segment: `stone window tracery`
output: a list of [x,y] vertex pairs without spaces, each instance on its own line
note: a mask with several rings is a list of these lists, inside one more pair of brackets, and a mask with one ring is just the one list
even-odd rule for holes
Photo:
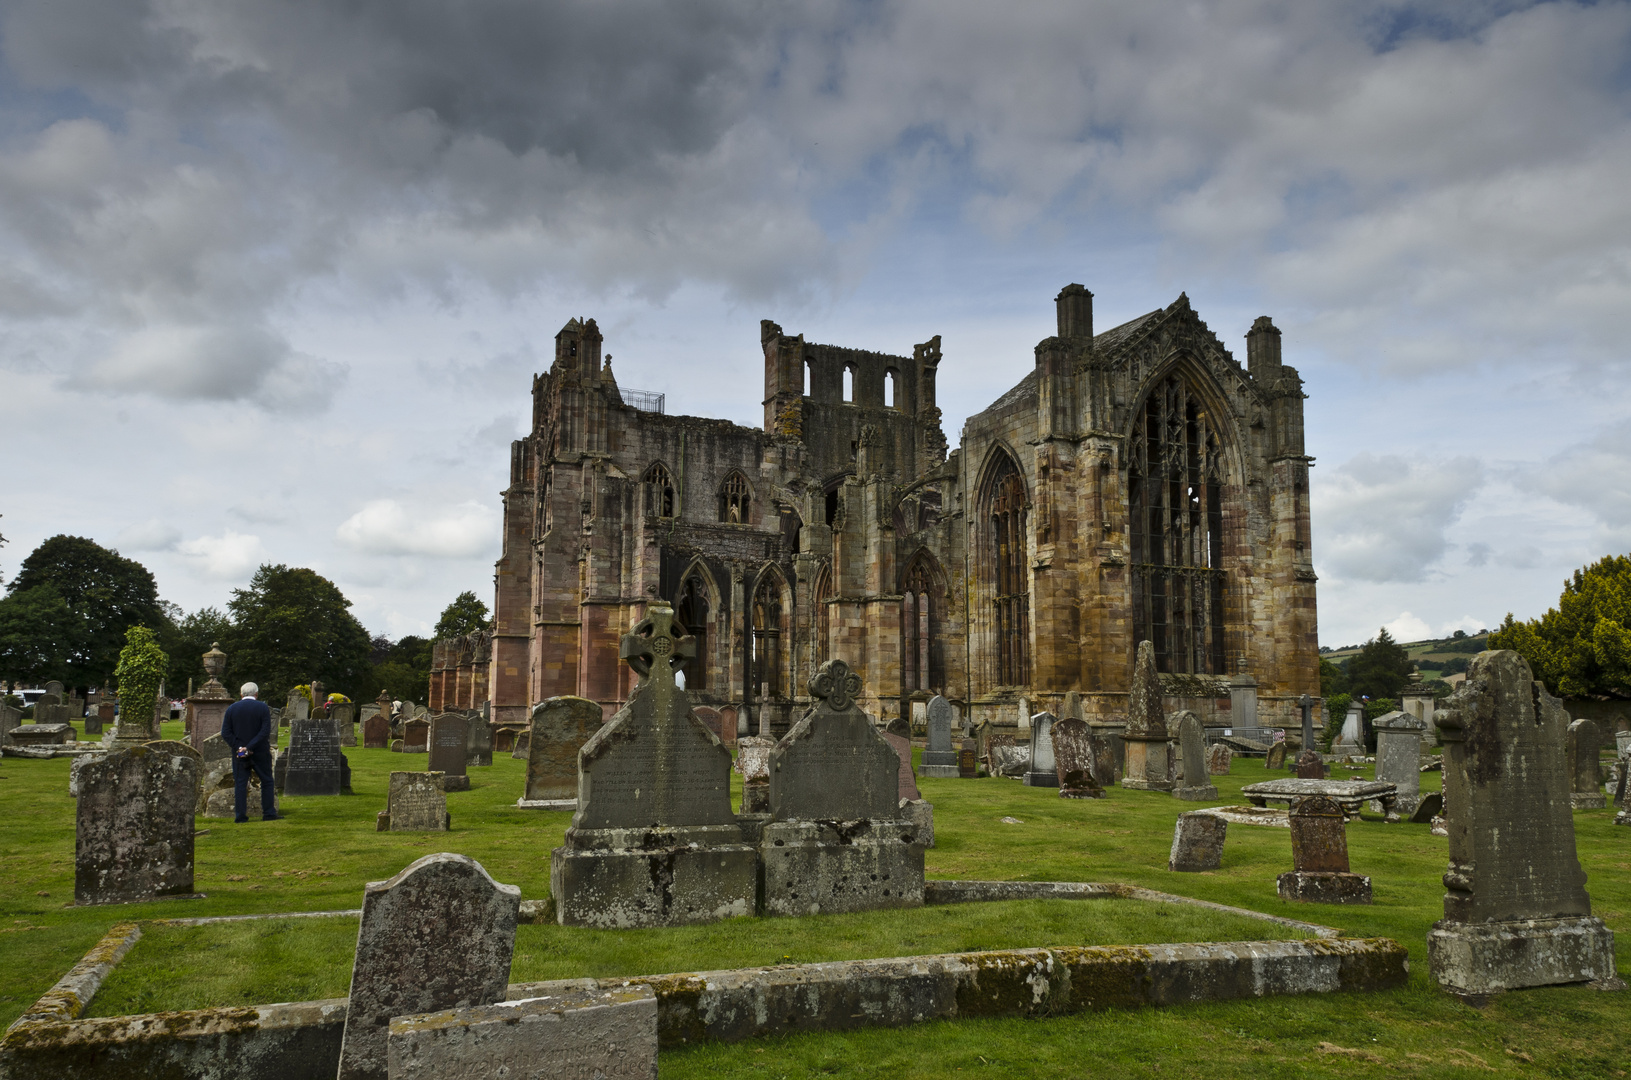
[[994,625],[997,649],[997,680],[999,685],[1027,685],[1029,680],[1029,637],[1028,500],[1023,478],[1011,457],[1004,454],[987,484],[988,568],[995,586]]
[[708,656],[708,617],[710,608],[707,582],[698,574],[694,573],[685,579],[675,606],[676,617],[685,630],[695,639],[696,645],[693,657],[686,661],[684,668],[687,690],[702,690],[707,688]]
[[645,475],[644,479],[647,486],[647,512],[649,516],[664,518],[676,517],[675,510],[676,504],[675,489],[671,475],[661,462],[651,464]]
[[1225,674],[1225,605],[1226,573],[1223,567],[1223,484],[1222,439],[1205,405],[1176,373],[1151,390],[1138,416],[1129,446],[1128,485],[1135,641],[1150,640],[1154,645],[1158,670],[1171,673]]
[[813,592],[817,625],[817,641],[818,663],[823,662],[831,656],[831,606],[829,602],[834,596],[833,573],[830,565],[824,565],[817,578]]
[[936,680],[931,660],[931,647],[936,613],[934,607],[934,575],[927,556],[920,556],[910,566],[904,583],[902,603],[902,688],[908,691],[935,689]]
[[783,613],[781,580],[775,573],[766,573],[761,579],[755,590],[752,609],[752,654],[750,658],[755,699],[763,701],[779,699],[785,696],[785,658],[782,646]]
[[719,520],[726,523],[739,524],[748,522],[751,499],[751,490],[745,477],[738,471],[733,471],[726,479],[720,490]]

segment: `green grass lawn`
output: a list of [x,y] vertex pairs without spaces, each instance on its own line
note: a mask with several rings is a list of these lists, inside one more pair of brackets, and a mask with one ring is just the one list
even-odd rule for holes
[[[1300,997],[1030,1021],[972,1021],[834,1035],[809,1035],[664,1052],[663,1077],[948,1076],[985,1069],[1005,1077],[1083,1077],[1128,1073],[1166,1077],[1481,1076],[1497,1073],[1593,1078],[1631,1074],[1631,996],[1565,988],[1508,993],[1480,1011],[1436,991],[1426,970],[1425,933],[1440,915],[1447,842],[1423,826],[1389,825],[1372,816],[1348,829],[1353,869],[1373,877],[1375,903],[1367,908],[1291,905],[1276,898],[1274,876],[1291,866],[1287,831],[1231,825],[1222,870],[1178,875],[1164,869],[1176,814],[1195,807],[1164,795],[1113,789],[1106,800],[1073,801],[1005,779],[919,781],[935,808],[938,846],[927,853],[930,877],[1124,882],[1399,940],[1412,954],[1411,985],[1389,993]],[[547,896],[548,859],[571,815],[517,810],[524,764],[499,754],[492,768],[472,768],[472,791],[449,795],[454,830],[447,834],[381,834],[373,826],[392,766],[424,767],[425,758],[351,749],[355,796],[284,799],[285,821],[245,824],[199,818],[197,886],[208,899],[73,909],[73,814],[65,760],[0,759],[0,792],[6,825],[0,841],[0,1021],[8,1025],[117,920],[356,908],[364,882],[388,877],[422,854],[446,849],[467,854],[529,898]],[[1169,941],[1187,937],[1178,907],[1156,917],[1129,901],[1054,901],[1028,904],[970,905],[808,920],[754,919],[664,931],[587,931],[525,926],[517,941],[514,979],[687,970],[855,955],[899,955],[1001,945],[1081,944],[1150,932],[1156,920],[1171,918]],[[152,977],[114,977],[92,1007],[98,1014],[147,1009],[190,979],[195,1000],[273,1001],[344,995],[355,920],[330,919],[202,928],[152,928],[126,964],[141,956]],[[1612,827],[1612,810],[1575,814],[1579,850],[1596,912],[1616,931],[1621,974],[1631,974],[1625,934],[1631,930],[1631,829]],[[1233,776],[1215,778],[1223,802],[1238,802],[1241,785],[1268,777],[1260,761],[1236,758]],[[235,970],[262,973],[247,998]],[[1249,936],[1288,936],[1268,923]],[[1195,925],[1233,934],[1208,916]]]

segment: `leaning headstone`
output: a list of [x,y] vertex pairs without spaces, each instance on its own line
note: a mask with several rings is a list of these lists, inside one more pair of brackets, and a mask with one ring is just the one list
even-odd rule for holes
[[377,712],[364,720],[362,724],[363,732],[363,748],[383,749],[388,746],[390,739],[390,726],[388,716]]
[[816,705],[772,748],[769,765],[771,821],[763,827],[764,912],[777,915],[802,915],[921,906],[923,897],[924,849],[911,822],[899,815],[899,756],[854,701],[862,682],[843,660],[828,660],[808,683]]
[[1576,719],[1567,728],[1567,745],[1566,752],[1571,782],[1571,807],[1575,810],[1603,809],[1607,805],[1600,768],[1601,732],[1597,724],[1589,719]]
[[592,736],[579,753],[579,806],[562,844],[551,853],[551,890],[561,924],[628,927],[689,924],[754,913],[758,889],[758,851],[745,841],[730,802],[731,753],[691,712],[685,693],[675,685],[674,671],[695,655],[695,640],[676,629],[671,606],[653,601],[641,623],[621,639],[619,653],[641,677],[628,703]]
[[1272,744],[1269,749],[1266,759],[1266,769],[1276,771],[1286,768],[1288,751],[1287,745],[1283,740]]
[[741,809],[742,814],[764,814],[769,812],[769,768],[770,754],[777,741],[764,736],[747,736],[738,739],[738,756],[732,768],[743,776],[743,791]]
[[1423,796],[1419,796],[1417,806],[1408,819],[1411,823],[1424,823],[1431,824],[1434,819],[1442,816],[1443,804],[1442,794],[1438,792],[1430,792]]
[[958,776],[957,755],[953,748],[951,731],[954,711],[949,702],[942,696],[937,695],[929,700],[926,710],[927,724],[927,747],[922,756],[919,771],[921,776],[944,778]]
[[1394,805],[1397,813],[1407,816],[1413,814],[1420,799],[1420,775],[1422,736],[1427,724],[1415,715],[1402,711],[1394,711],[1377,718],[1373,724],[1377,734],[1376,779],[1397,785],[1397,797]]
[[1296,759],[1296,774],[1298,779],[1325,779],[1326,771],[1322,756],[1316,751],[1312,749],[1305,749],[1299,753]]
[[531,737],[531,732],[527,730],[516,731],[508,728],[501,728],[494,734],[495,752],[505,748],[499,746],[499,736],[506,737],[511,758],[517,760],[526,760],[530,759]]
[[467,771],[469,717],[461,712],[444,712],[434,716],[430,723],[427,771],[442,772],[444,779],[444,791],[469,791],[470,783]]
[[576,799],[578,795],[578,756],[581,748],[601,726],[604,716],[600,705],[592,700],[573,696],[550,697],[532,707],[527,755],[527,771],[524,797],[526,801],[555,801]]
[[1180,749],[1183,759],[1184,783],[1174,787],[1172,793],[1175,798],[1192,801],[1210,801],[1218,798],[1217,788],[1210,783],[1204,730],[1199,720],[1192,711],[1184,710],[1176,714]]
[[194,881],[194,820],[201,767],[198,758],[143,745],[113,750],[80,770],[76,817],[75,903],[86,904],[129,902],[193,894]]
[[1153,643],[1146,640],[1138,644],[1129,699],[1129,712],[1125,731],[1122,736],[1126,756],[1121,787],[1137,790],[1171,791],[1173,786],[1168,769],[1167,741],[1169,737],[1163,705],[1163,696],[1155,664]]
[[310,718],[293,722],[290,731],[290,741],[284,759],[284,775],[281,788],[284,794],[292,796],[325,795],[340,795],[344,789],[345,760],[333,720],[324,718]]
[[416,718],[403,722],[403,752],[416,753],[428,751],[428,744],[430,723],[428,719]]
[[389,779],[387,809],[380,813],[377,825],[378,831],[448,831],[451,820],[448,811],[442,774],[435,772],[415,772],[393,771]]
[[1207,751],[1207,770],[1210,776],[1229,775],[1231,771],[1233,753],[1231,747],[1224,743],[1217,743],[1209,747]]
[[1459,994],[1486,994],[1519,987],[1584,982],[1618,986],[1612,932],[1592,914],[1576,847],[1565,751],[1569,719],[1560,702],[1533,678],[1529,665],[1516,651],[1494,650],[1480,653],[1470,662],[1466,680],[1435,717],[1444,751],[1443,776],[1449,843],[1444,916],[1427,935],[1430,970],[1443,988]]
[[393,1017],[387,1036],[390,1080],[444,1080],[451,1077],[490,1077],[655,1078],[658,1074],[658,1012],[656,996],[650,987],[636,982],[608,988],[557,988],[549,995],[427,1014]]
[[462,855],[442,853],[424,856],[387,881],[368,883],[365,890],[350,992],[340,1050],[338,1080],[386,1080],[388,1073],[387,1040],[389,1021],[394,1017],[503,1002],[506,996],[521,895],[518,887],[496,883],[480,864]]
[[1169,871],[1182,872],[1201,872],[1219,869],[1228,823],[1226,819],[1201,811],[1180,814],[1175,825],[1174,837],[1169,856]]
[[1052,729],[1057,719],[1051,713],[1043,712],[1031,717],[1030,764],[1021,782],[1027,786],[1056,787],[1059,783],[1052,736]]
[[1370,904],[1372,899],[1371,878],[1351,873],[1345,834],[1346,816],[1335,800],[1320,796],[1309,796],[1294,802],[1289,816],[1294,869],[1277,878],[1278,894],[1283,900],[1343,904]]
[[493,763],[493,729],[489,721],[484,716],[478,715],[471,718],[468,728],[467,757],[467,765],[489,768]]
[[1105,791],[1096,781],[1094,774],[1094,757],[1091,734],[1086,722],[1078,717],[1072,717],[1058,721],[1052,726],[1051,737],[1056,766],[1056,777],[1062,798],[1105,798]]

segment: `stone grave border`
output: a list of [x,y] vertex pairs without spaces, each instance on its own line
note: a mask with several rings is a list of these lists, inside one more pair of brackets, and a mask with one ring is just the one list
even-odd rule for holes
[[[649,985],[658,1000],[660,1046],[673,1047],[704,1040],[731,1041],[796,1031],[832,1031],[966,1017],[1033,1016],[1281,995],[1398,988],[1408,981],[1407,951],[1391,938],[1344,938],[1340,929],[1120,883],[1030,882],[932,880],[925,883],[925,905],[1040,899],[1129,899],[1191,905],[1303,931],[1312,939],[1023,949],[818,963],[600,980],[581,979],[509,984],[509,1001],[578,990]],[[99,1018],[81,1016],[104,981],[142,936],[142,926],[188,926],[261,920],[360,916],[360,909],[126,921],[117,924],[0,1037],[0,1072],[16,1080],[87,1068],[294,1080],[333,1077],[347,1009],[347,998]],[[554,922],[553,902],[523,901],[521,923]]]

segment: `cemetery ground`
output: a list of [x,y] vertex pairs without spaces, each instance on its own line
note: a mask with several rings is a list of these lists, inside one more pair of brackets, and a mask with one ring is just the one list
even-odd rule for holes
[[[1243,785],[1270,775],[1260,760],[1235,758],[1232,775],[1213,777],[1221,795],[1216,804],[1113,788],[1105,800],[1066,800],[1008,779],[920,779],[935,808],[937,846],[926,853],[929,878],[1120,882],[1340,928],[1348,935],[1394,937],[1410,952],[1411,982],[1404,990],[1303,996],[1030,1020],[960,1020],[911,1027],[777,1037],[664,1051],[663,1077],[936,1077],[985,1072],[1006,1077],[1631,1076],[1631,995],[1571,987],[1510,992],[1477,1009],[1437,990],[1427,970],[1425,933],[1441,914],[1446,838],[1431,836],[1426,825],[1385,824],[1376,814],[1347,828],[1353,871],[1372,876],[1375,904],[1363,907],[1289,904],[1276,897],[1275,876],[1291,866],[1288,830],[1231,824],[1220,871],[1192,875],[1166,871],[1167,855],[1177,814],[1206,805],[1241,804]],[[197,819],[196,887],[207,899],[73,908],[74,800],[67,794],[68,760],[0,759],[0,1026],[8,1025],[118,921],[145,922],[144,936],[93,999],[88,1015],[346,996],[358,924],[353,916],[209,924],[201,928],[155,925],[155,919],[357,908],[365,882],[390,877],[417,857],[455,850],[478,861],[529,900],[548,895],[549,850],[558,844],[570,815],[517,809],[526,763],[496,753],[492,767],[471,768],[472,790],[448,796],[454,829],[448,833],[376,833],[376,811],[384,808],[389,771],[425,768],[426,757],[347,747],[356,795],[283,799],[284,821]],[[691,928],[604,931],[526,924],[518,929],[511,982],[587,975],[615,976],[1001,948],[1297,936],[1288,928],[1198,908],[1126,900],[998,902],[788,920],[742,919]],[[1594,911],[1614,930],[1621,977],[1631,975],[1631,829],[1612,827],[1613,810],[1576,812],[1574,820]],[[1439,773],[1424,774],[1423,790],[1438,790]],[[165,725],[167,737],[179,737],[179,724]]]

